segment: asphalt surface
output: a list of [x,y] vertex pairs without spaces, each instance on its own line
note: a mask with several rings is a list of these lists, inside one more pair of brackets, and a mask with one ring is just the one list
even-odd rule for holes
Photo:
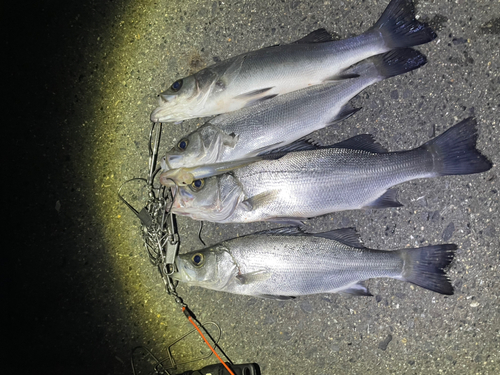
[[[172,297],[166,294],[157,270],[150,264],[141,242],[139,222],[117,196],[119,186],[130,178],[147,176],[149,115],[156,104],[156,95],[177,79],[213,63],[250,50],[298,39],[321,26],[340,39],[358,34],[373,25],[389,1],[128,1],[57,1],[32,4],[2,4],[4,61],[4,88],[8,98],[4,99],[5,183],[10,191],[3,195],[8,224],[5,228],[3,287],[7,352],[6,373],[57,374],[131,374],[130,353],[135,346],[144,346],[160,358],[167,358],[167,346],[192,329]],[[448,298],[393,279],[370,280],[367,284],[374,297],[316,295],[280,302],[179,286],[178,292],[202,322],[215,321],[222,330],[221,346],[234,363],[258,362],[263,374],[498,374],[500,370],[499,232],[500,94],[500,3],[496,1],[420,1],[416,3],[418,17],[432,24],[439,38],[419,48],[428,58],[427,65],[416,71],[372,85],[351,102],[363,109],[347,120],[313,135],[326,145],[362,133],[370,133],[389,150],[402,150],[418,146],[466,117],[476,116],[479,126],[478,148],[496,165],[488,172],[476,175],[413,181],[398,187],[402,208],[344,212],[309,220],[308,227],[315,231],[356,226],[366,245],[380,250],[448,243],[460,246],[449,272],[456,293]],[[270,224],[222,225],[205,223],[201,237],[208,244],[274,226]],[[171,349],[178,363],[194,359],[206,352],[199,338],[192,334]],[[178,223],[182,252],[203,247],[198,237],[199,223],[180,217]],[[164,151],[204,120],[165,125],[161,145]],[[154,371],[151,362],[136,352],[138,374]],[[212,358],[177,367],[179,372],[217,362]],[[128,197],[140,207],[146,199],[134,187]]]

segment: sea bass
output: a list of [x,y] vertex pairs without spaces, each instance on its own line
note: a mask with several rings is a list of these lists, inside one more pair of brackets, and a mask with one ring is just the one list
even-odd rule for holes
[[240,109],[270,98],[330,80],[348,78],[343,72],[347,68],[369,57],[395,49],[420,45],[433,40],[437,36],[430,27],[417,21],[414,16],[414,6],[411,0],[392,0],[376,24],[366,32],[358,36],[333,42],[330,35],[324,30],[318,30],[291,44],[269,47],[239,55],[206,68],[192,75],[175,81],[170,87],[159,95],[159,106],[151,113],[151,122],[178,122],[186,119],[220,114]]
[[371,296],[363,281],[368,279],[385,277],[409,282],[436,292],[449,295],[453,294],[453,289],[447,276],[443,270],[452,261],[456,245],[448,244],[392,251],[373,250],[364,247],[353,229],[349,228],[320,233],[305,233],[294,227],[266,231],[242,237],[235,238],[201,250],[179,255],[176,261],[178,271],[172,275],[174,279],[192,286],[198,286],[210,289],[232,293],[277,299],[289,299],[297,296],[324,293],[341,293]]
[[287,153],[276,160],[262,160],[222,175],[194,181],[190,186],[173,187],[175,197],[172,207],[172,213],[188,216],[194,219],[225,223],[234,222],[275,221],[295,223],[300,220],[337,211],[368,208],[401,207],[396,198],[396,192],[392,187],[403,182],[421,178],[430,178],[447,175],[461,175],[483,172],[491,169],[492,163],[476,149],[477,132],[475,119],[469,118],[452,127],[442,134],[419,147],[409,151],[387,152],[368,135],[361,135],[327,148]]
[[408,72],[426,64],[426,57],[413,49],[400,49],[374,57],[362,62],[347,72],[358,77],[342,81],[324,83],[282,95],[274,99],[262,102],[254,106],[218,116],[181,139],[162,159],[162,169],[173,169],[215,163],[227,162],[256,156],[287,145],[315,131],[348,117],[358,110],[350,106],[349,101],[368,86],[383,79]]

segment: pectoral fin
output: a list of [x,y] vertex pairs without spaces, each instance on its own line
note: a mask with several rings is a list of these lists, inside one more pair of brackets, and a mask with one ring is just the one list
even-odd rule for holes
[[269,191],[258,194],[254,196],[243,201],[244,205],[250,209],[248,210],[253,210],[271,203],[279,194],[279,190],[271,190],[273,191]]
[[272,87],[268,87],[260,89],[259,89],[247,92],[236,96],[234,99],[244,100],[247,101],[247,102],[244,107],[249,107],[254,105],[262,101],[264,101],[272,98],[278,95],[279,94],[271,94],[265,95],[265,93],[274,88]]
[[244,274],[240,274],[236,276],[237,282],[243,285],[247,285],[253,283],[260,282],[268,280],[271,276],[271,274],[268,270],[264,269],[260,270]]
[[274,87],[266,87],[268,88],[264,88],[251,91],[235,96],[234,99],[250,99],[255,97],[259,97],[266,92],[272,89]]
[[258,97],[254,99],[250,99],[246,104],[244,107],[244,108],[253,106],[263,101],[271,99],[277,96],[279,94],[271,94],[269,95],[261,97]]

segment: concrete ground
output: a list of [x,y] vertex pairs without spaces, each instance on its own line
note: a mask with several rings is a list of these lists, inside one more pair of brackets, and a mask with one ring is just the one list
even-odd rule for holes
[[[342,39],[362,32],[375,22],[389,1],[155,1],[92,1],[80,2],[58,1],[3,5],[4,58],[11,66],[4,71],[4,91],[11,93],[5,103],[6,178],[14,181],[12,193],[6,196],[8,222],[3,293],[5,297],[8,373],[67,374],[131,374],[130,353],[135,346],[144,345],[160,358],[167,358],[167,346],[192,328],[172,298],[166,294],[157,270],[150,264],[142,246],[139,222],[117,197],[117,189],[126,180],[147,175],[149,115],[156,104],[156,95],[178,78],[235,55],[274,44],[295,41],[320,26]],[[456,294],[444,297],[399,281],[378,278],[367,283],[374,297],[357,298],[339,295],[315,295],[279,302],[179,286],[178,292],[202,322],[216,321],[222,331],[221,346],[234,363],[257,362],[264,374],[498,374],[500,370],[499,232],[500,92],[500,3],[496,0],[470,1],[417,0],[417,17],[432,24],[439,38],[417,49],[428,55],[428,64],[417,71],[373,85],[351,102],[363,110],[347,120],[314,134],[323,143],[332,143],[360,133],[370,133],[391,151],[415,147],[467,117],[476,115],[479,125],[478,147],[496,165],[488,172],[476,175],[413,181],[398,187],[402,208],[337,213],[309,220],[312,231],[355,226],[367,246],[381,250],[454,242],[460,247],[449,272]],[[224,225],[205,223],[201,238],[208,244],[274,226],[270,224]],[[180,217],[181,253],[203,247],[198,238],[199,223]],[[165,151],[204,120],[194,120],[165,126],[161,147]],[[197,357],[206,350],[194,334],[171,350],[179,363]],[[217,362],[213,357],[177,368],[179,372]],[[152,364],[138,355],[138,373],[152,373]],[[129,198],[140,206],[145,199],[137,194]]]

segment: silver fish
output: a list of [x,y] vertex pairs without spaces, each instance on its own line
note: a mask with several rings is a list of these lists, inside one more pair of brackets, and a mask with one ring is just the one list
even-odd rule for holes
[[387,152],[368,135],[357,136],[328,148],[289,153],[275,160],[262,160],[223,175],[195,181],[188,186],[174,188],[175,197],[172,208],[173,213],[188,216],[194,219],[218,222],[251,222],[264,220],[296,223],[301,220],[337,211],[368,208],[396,207],[401,205],[396,198],[396,191],[390,187],[413,179],[484,172],[491,168],[491,162],[476,149],[477,132],[475,119],[469,118],[457,124],[439,136],[412,150],[395,152]]
[[293,43],[265,48],[240,55],[213,65],[187,77],[177,80],[165,91],[159,95],[159,106],[151,113],[151,121],[156,122],[177,122],[187,119],[214,115],[233,111],[276,96],[330,80],[346,78],[343,71],[352,65],[372,56],[387,52],[393,49],[415,46],[432,41],[436,36],[430,27],[417,21],[414,16],[414,6],[411,0],[392,0],[376,24],[364,33],[358,36],[337,41],[331,41],[331,36],[324,30],[318,30]]
[[343,293],[371,296],[363,281],[368,279],[386,277],[409,282],[430,290],[447,295],[453,294],[453,289],[443,269],[452,261],[456,245],[448,244],[392,251],[373,250],[364,247],[353,229],[349,228],[314,234],[302,232],[296,228],[283,228],[232,239],[201,250],[179,255],[176,261],[178,272],[173,274],[173,278],[189,285],[238,294],[278,299],[289,299],[296,296],[323,293]]
[[358,110],[351,107],[348,102],[361,91],[375,82],[416,69],[426,63],[426,57],[413,49],[401,49],[371,58],[347,72],[358,77],[347,80],[324,83],[282,95],[274,99],[262,102],[254,106],[218,116],[181,139],[174,148],[168,151],[162,161],[162,169],[174,169],[214,163],[220,163],[249,158],[282,147],[315,131],[328,126],[351,115]]

